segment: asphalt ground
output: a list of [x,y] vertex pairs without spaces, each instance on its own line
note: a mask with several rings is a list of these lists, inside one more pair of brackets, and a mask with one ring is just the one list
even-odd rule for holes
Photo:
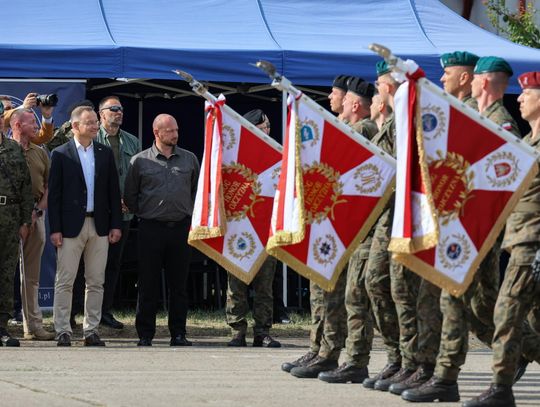
[[[360,384],[329,384],[316,379],[298,379],[280,370],[281,362],[293,360],[308,351],[308,339],[278,338],[284,346],[279,349],[252,348],[248,342],[248,348],[229,348],[224,346],[229,338],[219,337],[192,337],[195,346],[188,348],[170,348],[167,338],[155,340],[153,348],[136,348],[136,339],[106,338],[107,348],[84,348],[81,341],[76,341],[71,348],[57,348],[55,342],[37,342],[23,341],[21,348],[0,348],[0,406],[193,406],[325,406],[408,406],[412,405],[391,394],[365,389]],[[491,376],[491,352],[474,342],[459,380],[462,401],[480,393],[489,385]],[[540,406],[540,365],[531,363],[524,377],[514,388],[518,406]],[[386,357],[378,338],[374,344],[369,369],[373,375],[385,365]],[[459,406],[459,403],[436,403],[437,406]]]

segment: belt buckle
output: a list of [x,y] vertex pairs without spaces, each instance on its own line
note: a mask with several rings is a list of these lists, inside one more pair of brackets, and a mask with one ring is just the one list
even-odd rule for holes
[[0,205],[5,206],[7,203],[7,196],[4,196],[0,195]]

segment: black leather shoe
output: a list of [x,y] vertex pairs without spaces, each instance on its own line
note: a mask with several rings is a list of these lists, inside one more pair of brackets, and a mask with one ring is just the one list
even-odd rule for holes
[[462,404],[463,407],[514,407],[516,406],[514,397],[511,386],[499,384],[492,384],[489,388],[479,396]]
[[398,383],[407,379],[414,374],[416,370],[402,367],[396,374],[386,379],[377,380],[374,385],[374,389],[381,391],[388,391],[389,387],[394,383]]
[[172,347],[192,346],[192,342],[187,339],[185,335],[186,334],[180,334],[175,337],[171,338],[170,345]]
[[246,347],[247,345],[246,339],[244,334],[236,334],[227,344],[227,346],[232,347]]
[[275,340],[269,335],[258,335],[254,337],[253,344],[252,346],[255,347],[278,348],[282,347],[279,341]]
[[316,352],[309,351],[309,352],[305,354],[299,358],[291,362],[286,362],[281,365],[281,369],[286,372],[290,372],[293,368],[301,366],[304,366],[308,364],[317,356]]
[[301,366],[291,369],[290,373],[294,376],[300,378],[317,378],[320,372],[322,372],[336,369],[338,366],[338,361],[329,359],[318,356],[305,366]]
[[20,343],[18,339],[14,338],[9,334],[5,328],[0,328],[0,346],[13,347],[20,347]]
[[368,371],[367,367],[358,367],[345,363],[344,363],[336,369],[329,371],[320,372],[317,378],[328,383],[362,383],[368,376]]
[[152,339],[148,338],[140,338],[137,344],[138,347],[151,347],[152,345]]
[[404,390],[401,395],[402,399],[413,402],[433,402],[437,400],[440,402],[456,402],[460,400],[460,398],[457,381],[445,380],[433,376],[430,380],[418,387]]
[[84,342],[84,346],[93,347],[105,347],[106,345],[104,341],[102,341],[96,333],[93,333],[87,337],[85,337]]
[[518,382],[525,373],[527,368],[530,361],[529,361],[522,356],[521,357],[519,363],[518,361],[518,366],[517,366],[514,378],[514,384]]
[[415,373],[405,380],[397,383],[393,383],[389,388],[389,392],[393,394],[400,395],[402,394],[402,392],[408,389],[412,389],[420,386],[428,381],[433,375],[434,369],[434,365],[420,365]]
[[60,334],[57,341],[57,346],[60,347],[70,347],[71,345],[71,337],[68,333],[64,332],[65,333]]
[[124,324],[119,321],[115,319],[113,315],[109,313],[104,313],[102,316],[100,323],[103,325],[111,328],[120,330],[124,328]]
[[373,389],[375,384],[378,380],[387,379],[395,374],[399,371],[401,367],[401,363],[388,363],[377,375],[371,378],[366,378],[362,383],[363,387],[366,388]]

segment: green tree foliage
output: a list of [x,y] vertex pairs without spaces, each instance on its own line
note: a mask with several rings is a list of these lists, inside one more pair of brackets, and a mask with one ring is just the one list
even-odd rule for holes
[[487,10],[487,15],[494,27],[512,41],[519,44],[535,48],[540,48],[540,31],[534,21],[536,11],[530,3],[527,6],[523,13],[515,12],[510,11],[506,6],[506,0],[484,0]]

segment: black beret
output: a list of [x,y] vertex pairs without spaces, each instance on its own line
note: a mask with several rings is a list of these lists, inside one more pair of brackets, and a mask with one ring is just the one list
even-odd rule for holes
[[375,91],[375,86],[361,78],[357,77],[352,77],[349,82],[348,87],[348,91],[352,92],[358,95],[363,97],[372,98]]
[[340,89],[346,92],[348,90],[347,87],[348,81],[349,81],[351,77],[346,75],[338,75],[334,80],[332,86],[333,87]]
[[260,109],[254,109],[250,111],[243,115],[244,118],[254,125],[258,125],[264,123],[266,116],[262,110]]

